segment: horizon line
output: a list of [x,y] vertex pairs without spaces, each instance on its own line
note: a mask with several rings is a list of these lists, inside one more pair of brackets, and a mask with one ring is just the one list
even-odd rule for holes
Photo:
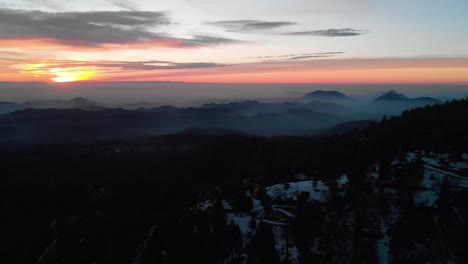
[[62,86],[77,84],[96,83],[169,83],[192,84],[222,84],[231,85],[235,84],[244,85],[254,84],[275,85],[457,85],[461,86],[468,85],[468,81],[466,82],[216,82],[176,81],[141,81],[137,80],[133,81],[125,81],[95,80],[80,81],[68,82],[39,81],[1,81],[0,79],[0,83],[39,83],[52,84]]

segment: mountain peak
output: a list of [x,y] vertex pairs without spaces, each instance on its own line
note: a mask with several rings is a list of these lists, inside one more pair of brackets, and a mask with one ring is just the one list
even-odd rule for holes
[[92,102],[82,97],[76,97],[72,99],[68,102],[75,103],[87,103]]
[[405,101],[409,100],[409,98],[403,94],[400,93],[396,91],[392,90],[375,99],[375,101]]
[[86,100],[86,101],[88,100],[82,97],[76,97],[74,98],[73,98],[69,101],[74,101],[78,100],[78,101],[82,100]]
[[317,90],[310,93],[308,93],[305,95],[304,95],[303,99],[309,100],[314,99],[322,99],[341,100],[345,100],[349,99],[349,96],[337,91],[331,91]]
[[307,94],[308,95],[326,96],[334,96],[347,97],[347,96],[340,92],[336,91],[331,91],[317,90]]
[[96,103],[86,99],[82,97],[77,97],[72,99],[67,102],[65,102],[66,107],[64,108],[80,108],[94,106],[96,105]]

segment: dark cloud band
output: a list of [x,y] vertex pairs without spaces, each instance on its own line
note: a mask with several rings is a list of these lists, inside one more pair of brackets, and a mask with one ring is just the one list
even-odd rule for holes
[[56,43],[71,46],[98,46],[108,44],[125,45],[135,43],[150,43],[156,46],[160,43],[170,43],[177,47],[194,47],[228,43],[235,43],[240,41],[225,38],[208,36],[196,36],[187,39],[174,37],[169,34],[163,32],[163,26],[174,24],[165,12],[123,11],[83,12],[68,12],[54,13],[39,11],[31,11],[7,9],[0,9],[0,39],[48,39]]

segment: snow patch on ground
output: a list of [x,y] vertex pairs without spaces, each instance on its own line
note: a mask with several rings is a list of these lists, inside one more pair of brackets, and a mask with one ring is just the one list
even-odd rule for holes
[[345,174],[343,174],[337,181],[338,188],[342,189],[347,186],[347,185],[349,182],[348,176]]
[[[215,202],[210,200],[206,200],[206,201],[199,202],[194,206],[191,208],[194,210],[203,212],[213,208],[215,203]],[[231,210],[233,209],[229,202],[226,200],[222,200],[222,205],[225,210]]]
[[233,209],[229,202],[225,200],[222,200],[222,204],[224,209],[227,210],[231,210]]
[[450,160],[449,154],[439,154],[421,151],[416,151],[407,153],[406,160],[410,162],[419,159],[424,163],[424,174],[420,186],[424,189],[415,193],[414,198],[415,205],[420,206],[422,205],[427,206],[434,206],[439,196],[438,194],[443,181],[447,176],[451,185],[464,188],[468,188],[468,178],[455,174],[460,170],[468,168],[468,163],[465,158],[465,154],[463,155],[464,161],[459,161],[455,162]]
[[267,188],[267,195],[275,199],[290,200],[297,200],[298,196],[303,192],[306,192],[310,194],[309,200],[311,201],[326,202],[329,191],[329,187],[325,183],[321,181],[301,181],[299,182],[293,182],[287,183],[288,188],[285,187],[286,184],[278,184]]
[[208,200],[200,202],[198,202],[193,208],[193,209],[201,211],[206,211],[214,206],[212,201]]
[[468,169],[468,162],[464,161],[460,162],[453,162],[452,161],[451,166],[454,170],[459,171],[464,169]]
[[252,217],[250,215],[236,214],[231,213],[227,214],[226,218],[228,225],[232,221],[237,225],[239,226],[240,230],[245,242],[250,233],[254,232],[253,231],[250,227],[250,222],[252,221]]
[[444,154],[433,153],[429,152],[427,153],[424,151],[415,151],[413,152],[409,152],[406,157],[406,161],[414,161],[420,158],[426,164],[432,166],[445,168],[451,171],[459,171],[464,169],[468,169],[468,155],[464,153],[462,157],[463,161],[451,161],[449,154],[444,153]]
[[429,157],[423,157],[422,159],[424,162],[425,163],[429,165],[436,166],[440,166],[440,161],[434,157],[435,158]]
[[[293,264],[298,263],[298,256],[299,254],[296,246],[291,244],[291,242],[287,242],[286,234],[284,233],[284,229],[280,227],[276,226],[274,227],[273,228],[273,232],[276,244],[275,247],[280,257],[281,261],[281,263],[289,263]],[[289,260],[289,262],[286,261]]]
[[389,230],[389,228],[390,227],[386,226],[382,228],[382,232],[384,236],[383,238],[377,241],[377,250],[379,258],[379,263],[383,264],[387,264],[388,263],[389,255],[389,248],[390,238],[388,234]]
[[463,188],[468,188],[468,178],[460,176],[451,172],[432,167],[431,165],[425,165],[424,175],[422,180],[421,185],[425,190],[416,192],[414,196],[414,201],[416,205],[420,205],[433,206],[437,200],[439,196],[438,194],[440,189],[440,186],[445,178],[448,177],[449,183],[453,186],[457,186]]
[[370,177],[375,181],[379,179],[380,177],[380,176],[379,172],[380,168],[379,164],[374,164],[371,168],[372,170],[370,174]]
[[419,206],[423,205],[433,207],[438,198],[438,192],[436,186],[440,185],[443,179],[440,174],[432,172],[431,170],[425,169],[424,172],[423,179],[420,186],[426,190],[419,191],[414,194],[414,201],[415,205]]
[[263,222],[274,226],[286,226],[286,224],[282,222],[270,220],[264,219],[262,219]]
[[263,205],[262,205],[260,200],[254,199],[253,200],[253,210],[252,208],[251,212],[257,215],[262,215],[264,213],[264,209]]
[[389,263],[390,251],[391,232],[391,227],[395,225],[399,219],[400,215],[399,211],[399,207],[395,206],[392,206],[389,216],[381,222],[381,232],[383,237],[377,241],[377,251],[379,258],[379,263],[384,264]]
[[420,191],[414,194],[414,201],[415,205],[420,206],[422,205],[431,207],[434,206],[438,198],[438,196],[437,192],[431,190],[428,190],[424,191]]
[[451,184],[454,185],[465,188],[468,188],[468,178],[466,177],[461,176],[451,172],[436,168],[433,167],[428,165],[425,165],[425,169],[432,172],[438,179],[443,180],[445,176],[446,177],[450,177],[448,178]]
[[413,161],[417,159],[417,154],[413,152],[411,152],[407,154],[407,160],[409,161]]
[[283,216],[285,216],[289,218],[295,218],[296,216],[295,214],[279,206],[273,206],[273,210],[277,213],[278,213]]

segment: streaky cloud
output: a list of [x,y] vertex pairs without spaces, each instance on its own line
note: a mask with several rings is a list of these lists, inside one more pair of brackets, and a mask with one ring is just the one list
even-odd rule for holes
[[[140,61],[86,61],[64,60],[45,60],[32,64],[38,66],[29,68],[34,71],[38,69],[44,70],[46,71],[58,67],[62,68],[85,67],[92,67],[105,69],[132,70],[158,70],[162,69],[166,70],[177,69],[194,69],[205,68],[224,67],[230,65],[218,63],[200,62],[181,63],[177,62],[156,60]],[[21,63],[17,64],[21,66]]]
[[284,27],[289,26],[296,25],[298,24],[294,22],[284,21],[274,21],[252,20],[227,20],[225,21],[218,21],[208,22],[205,24],[221,27],[229,31],[237,32],[260,31],[275,29]]
[[357,36],[365,34],[369,33],[368,32],[367,30],[359,30],[351,28],[345,28],[341,29],[334,29],[316,30],[302,31],[298,31],[286,33],[287,35],[300,36],[311,36],[330,37],[346,37]]
[[110,0],[109,3],[117,7],[124,8],[122,9],[133,11],[137,11],[138,9],[135,5],[135,3],[129,1],[123,0]]
[[325,58],[334,56],[332,55],[305,55],[303,56],[299,56],[288,58],[288,60],[298,60],[314,58]]
[[312,58],[322,58],[333,57],[342,54],[344,54],[344,52],[338,51],[336,52],[321,52],[309,53],[295,54],[291,54],[275,56],[263,56],[253,57],[256,59],[262,59],[266,61],[283,60],[298,60]]
[[227,44],[238,43],[242,43],[246,41],[243,41],[234,39],[219,37],[214,36],[198,35],[194,35],[192,39],[185,39],[185,40],[184,44],[188,46],[197,46],[216,45]]

